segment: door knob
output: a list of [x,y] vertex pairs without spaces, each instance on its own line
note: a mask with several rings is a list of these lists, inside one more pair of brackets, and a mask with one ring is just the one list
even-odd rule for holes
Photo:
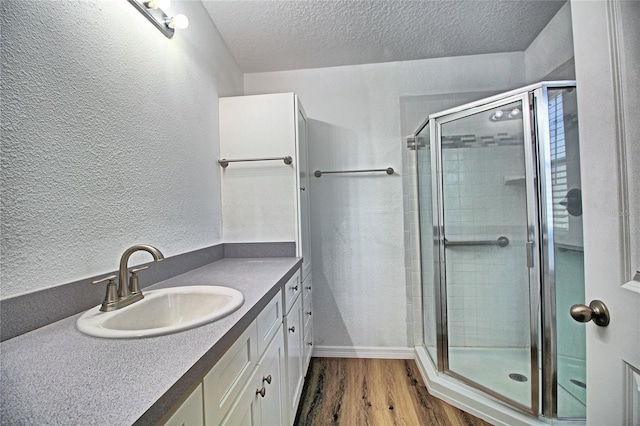
[[593,320],[595,324],[602,327],[606,327],[610,321],[610,315],[607,307],[601,300],[593,300],[589,306],[578,304],[573,305],[570,309],[570,314],[574,320],[585,323]]

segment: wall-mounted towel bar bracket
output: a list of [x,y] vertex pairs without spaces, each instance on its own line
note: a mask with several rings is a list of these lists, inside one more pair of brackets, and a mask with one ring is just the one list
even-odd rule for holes
[[506,236],[501,236],[494,240],[489,240],[467,241],[450,241],[444,238],[444,243],[445,247],[460,246],[477,246],[494,245],[500,247],[505,247],[509,245],[509,240]]
[[355,173],[378,172],[386,172],[388,176],[394,174],[394,169],[390,167],[385,169],[371,169],[353,170],[331,171],[324,171],[316,170],[313,175],[318,178],[325,174],[332,174],[351,173]]
[[218,160],[218,163],[224,168],[228,167],[229,163],[236,162],[246,162],[265,161],[282,160],[286,165],[292,164],[292,156],[285,156],[283,157],[278,157],[260,158],[238,159],[224,159]]

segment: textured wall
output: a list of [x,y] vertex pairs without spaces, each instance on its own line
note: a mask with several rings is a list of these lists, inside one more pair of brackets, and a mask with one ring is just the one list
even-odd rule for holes
[[312,250],[314,289],[314,307],[318,314],[314,322],[314,337],[320,346],[391,347],[408,347],[413,319],[411,295],[405,284],[405,253],[403,227],[402,146],[400,96],[479,91],[495,91],[518,87],[524,83],[524,53],[511,53],[380,64],[252,74],[245,74],[245,90],[247,94],[295,91],[299,96],[310,119],[310,169],[334,170],[393,166],[398,173],[389,177],[384,174],[311,177]]
[[[221,242],[220,187],[218,165],[218,96],[242,94],[242,75],[200,2],[174,1],[172,12],[185,12],[192,24],[169,41],[126,1],[47,2],[10,0],[1,2],[2,58],[2,164],[2,298],[117,269],[118,258],[126,247],[141,242],[156,245],[167,257]],[[139,255],[130,262],[147,261],[149,256]]]

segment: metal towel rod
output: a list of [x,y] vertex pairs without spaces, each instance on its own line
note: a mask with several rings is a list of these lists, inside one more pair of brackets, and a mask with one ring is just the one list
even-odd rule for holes
[[494,240],[489,240],[467,241],[450,241],[444,238],[445,247],[450,246],[474,246],[495,245],[501,247],[505,247],[509,245],[509,240],[506,236],[501,236]]
[[353,170],[331,171],[324,171],[316,170],[313,175],[318,178],[325,174],[332,174],[349,173],[353,173],[376,172],[385,172],[389,175],[392,175],[394,173],[394,169],[391,167],[384,169],[371,169]]
[[288,165],[292,163],[292,156],[286,156],[282,157],[278,157],[260,158],[236,159],[222,159],[217,162],[225,169],[230,163],[235,162],[243,162],[264,161],[281,160]]

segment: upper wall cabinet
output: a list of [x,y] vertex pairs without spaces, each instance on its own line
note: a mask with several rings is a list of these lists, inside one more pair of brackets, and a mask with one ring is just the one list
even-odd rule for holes
[[309,172],[307,154],[307,118],[297,96],[291,93],[223,98],[220,99],[220,158],[230,162],[221,166],[223,240],[228,243],[249,242],[276,242],[295,241],[297,254],[303,257],[303,279],[310,270],[309,230]]

